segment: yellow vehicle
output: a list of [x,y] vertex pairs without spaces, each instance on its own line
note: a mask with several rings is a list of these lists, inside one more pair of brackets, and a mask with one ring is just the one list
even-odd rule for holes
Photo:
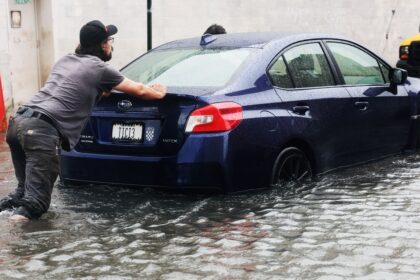
[[397,67],[407,70],[409,76],[416,77],[420,78],[420,33],[416,35],[405,39],[401,42],[399,50],[399,60],[397,63]]

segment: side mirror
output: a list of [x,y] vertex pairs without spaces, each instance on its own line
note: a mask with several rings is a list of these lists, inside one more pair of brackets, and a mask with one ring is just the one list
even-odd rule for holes
[[406,70],[398,68],[393,68],[389,73],[389,77],[391,84],[398,85],[404,84],[406,82],[408,75]]
[[389,91],[395,95],[398,94],[398,85],[404,84],[406,82],[408,75],[406,70],[398,68],[392,68],[389,73],[390,87]]

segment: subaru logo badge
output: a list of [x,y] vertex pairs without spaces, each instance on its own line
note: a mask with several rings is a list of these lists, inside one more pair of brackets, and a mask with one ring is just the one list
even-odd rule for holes
[[125,111],[129,110],[132,106],[132,102],[128,100],[123,100],[119,101],[117,105],[118,107],[118,109]]

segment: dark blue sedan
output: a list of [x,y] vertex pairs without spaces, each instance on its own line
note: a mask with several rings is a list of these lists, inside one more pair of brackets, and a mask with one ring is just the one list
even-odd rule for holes
[[405,149],[415,148],[417,140],[416,120],[418,107],[417,94],[420,87],[417,79],[408,79],[404,70],[391,68],[385,61],[365,48],[345,38],[322,34],[243,33],[239,34],[211,35],[167,43],[143,55],[121,70],[127,78],[147,84],[160,83],[168,86],[168,95],[162,100],[143,101],[117,91],[97,104],[77,146],[69,152],[62,151],[61,177],[64,182],[100,183],[177,189],[214,188],[229,192],[268,187],[286,181],[297,181],[338,168],[361,163],[401,152]]

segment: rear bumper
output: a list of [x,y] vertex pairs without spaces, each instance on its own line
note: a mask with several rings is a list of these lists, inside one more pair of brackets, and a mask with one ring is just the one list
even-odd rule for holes
[[188,188],[218,189],[227,190],[224,165],[225,161],[225,154],[223,150],[224,136],[222,135],[211,139],[212,145],[205,145],[211,149],[201,150],[199,141],[204,139],[191,137],[180,151],[177,156],[134,156],[89,153],[73,151],[67,152],[63,151],[61,157],[61,179],[66,181],[81,182],[99,184],[108,184],[127,185],[145,187],[160,187],[177,189]]

